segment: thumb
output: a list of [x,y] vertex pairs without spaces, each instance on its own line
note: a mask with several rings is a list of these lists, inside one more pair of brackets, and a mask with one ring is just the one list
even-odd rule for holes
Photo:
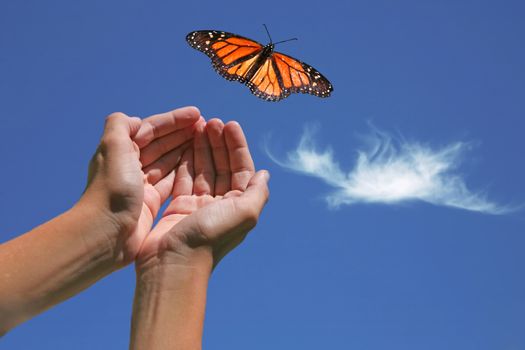
[[269,179],[269,173],[265,169],[256,173],[251,179],[246,190],[239,197],[231,198],[237,203],[233,206],[227,205],[217,210],[223,201],[216,202],[194,212],[195,215],[190,215],[186,217],[173,227],[174,231],[182,232],[187,237],[193,237],[188,232],[199,233],[198,237],[206,237],[211,240],[224,239],[226,235],[235,235],[240,234],[244,235],[255,226],[262,210],[268,199],[269,193],[267,184]]
[[131,137],[135,136],[140,128],[141,124],[141,119],[137,117],[130,117],[123,113],[119,112],[115,112],[106,117],[105,127],[104,128],[104,135],[109,134],[122,134],[126,136]]
[[123,113],[117,112],[109,115],[106,119],[103,136],[101,142],[102,150],[110,154],[119,154],[133,150],[132,138],[138,131],[142,121],[136,117],[130,117]]
[[241,196],[244,200],[248,201],[250,206],[254,207],[258,212],[262,211],[263,207],[267,203],[269,196],[269,191],[268,184],[270,177],[270,173],[266,170],[260,170],[251,178],[245,191]]

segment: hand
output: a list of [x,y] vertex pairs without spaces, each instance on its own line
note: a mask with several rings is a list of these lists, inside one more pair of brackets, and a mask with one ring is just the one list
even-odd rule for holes
[[177,169],[171,194],[173,198],[156,226],[145,239],[136,260],[137,280],[133,310],[130,349],[201,349],[207,284],[212,269],[226,253],[238,245],[255,225],[268,197],[267,181],[269,176],[265,170],[256,174],[245,138],[239,124],[230,121],[225,127],[221,120],[213,119],[206,124],[202,119],[196,125],[192,148],[185,150]]
[[200,113],[196,107],[187,107],[149,117],[142,121],[138,118],[131,118],[122,113],[114,113],[107,117],[104,133],[99,146],[90,163],[87,186],[78,206],[86,205],[99,208],[101,217],[107,218],[114,229],[108,238],[114,247],[114,256],[117,262],[125,264],[134,260],[146,235],[150,230],[154,219],[161,205],[169,196],[174,178],[174,165],[178,163],[184,151],[190,144],[189,140],[193,138],[194,125],[200,119]]
[[255,225],[269,195],[267,184],[269,177],[268,171],[259,171],[256,175],[253,162],[242,130],[238,123],[232,122],[225,125],[218,119],[212,119],[207,124],[201,120],[196,124],[193,148],[187,148],[177,169],[172,194],[173,199],[162,215],[161,219],[144,241],[136,262],[137,271],[161,264],[194,263],[215,266],[221,258],[240,243]]

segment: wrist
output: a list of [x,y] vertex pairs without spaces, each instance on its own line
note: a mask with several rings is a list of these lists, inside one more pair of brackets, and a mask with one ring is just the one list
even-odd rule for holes
[[181,291],[186,289],[190,291],[195,289],[198,286],[207,286],[212,270],[202,263],[195,264],[183,263],[185,264],[175,263],[159,263],[154,265],[150,265],[146,268],[136,268],[136,292],[143,294],[150,294],[158,296],[167,296]]
[[177,243],[176,250],[163,251],[155,257],[144,260],[139,258],[136,263],[137,277],[132,320],[130,349],[155,349],[159,348],[200,349],[201,344],[207,286],[211,272],[212,258],[206,249],[196,249]]
[[130,349],[162,349],[166,348],[189,349],[200,349],[201,345],[206,295],[210,272],[204,265],[180,264],[155,264],[146,269],[137,269],[137,278],[133,308]]
[[213,268],[213,254],[211,248],[206,246],[191,247],[184,243],[170,237],[170,243],[163,242],[159,243],[165,246],[170,245],[169,249],[161,249],[160,253],[146,257],[139,256],[135,264],[137,276],[148,276],[148,278],[157,278],[161,279],[166,277],[172,275],[174,269],[192,272],[209,278]]
[[113,265],[112,268],[117,269],[130,263],[124,258],[120,237],[127,234],[130,230],[129,225],[114,215],[108,210],[92,201],[86,200],[83,198],[69,211],[69,215],[74,216],[78,223],[85,227],[81,233],[89,251],[97,252],[108,265]]

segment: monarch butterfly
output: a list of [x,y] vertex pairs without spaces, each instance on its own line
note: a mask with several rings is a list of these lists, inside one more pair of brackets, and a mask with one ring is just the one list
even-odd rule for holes
[[321,97],[328,97],[333,90],[333,86],[324,76],[311,66],[292,57],[274,51],[275,44],[297,39],[295,38],[273,43],[268,30],[265,25],[271,43],[264,46],[253,40],[231,33],[213,30],[201,30],[191,32],[185,37],[190,46],[204,53],[211,58],[213,67],[219,74],[228,80],[236,80],[246,85],[254,95],[267,101],[278,101],[287,97],[292,93],[306,93]]

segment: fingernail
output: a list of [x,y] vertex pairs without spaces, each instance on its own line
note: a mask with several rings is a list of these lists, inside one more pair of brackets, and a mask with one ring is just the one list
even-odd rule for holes
[[269,181],[271,176],[270,175],[269,171],[265,170],[263,170],[263,176],[266,182],[268,182]]

